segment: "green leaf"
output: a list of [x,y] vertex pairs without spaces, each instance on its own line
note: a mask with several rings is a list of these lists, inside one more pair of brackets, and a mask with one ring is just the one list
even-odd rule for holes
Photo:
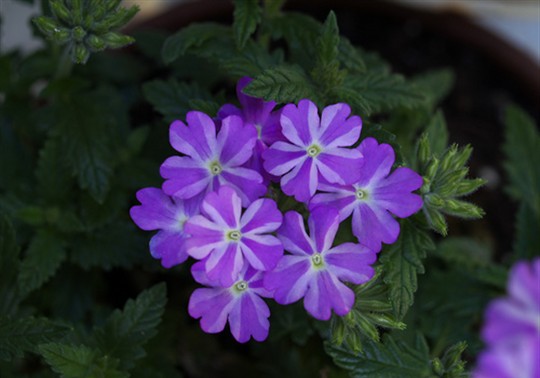
[[306,98],[315,99],[316,95],[312,84],[303,70],[299,66],[283,65],[275,68],[268,69],[256,77],[249,85],[244,88],[243,92],[251,96],[261,98],[267,101],[275,101],[279,103],[297,102],[301,99]]
[[235,8],[234,13],[233,29],[236,43],[241,50],[245,45],[250,36],[254,33],[262,17],[262,9],[259,5],[259,0],[235,0],[234,3]]
[[102,356],[98,350],[90,348],[84,345],[79,346],[57,343],[47,343],[39,346],[40,353],[55,372],[66,378],[91,378],[95,377],[112,378],[125,378],[130,375],[117,369],[119,362],[117,359],[112,359],[107,356]]
[[174,80],[167,81],[157,80],[143,84],[143,92],[146,98],[154,107],[158,112],[162,114],[167,122],[184,118],[187,112],[193,109],[193,101],[202,101],[209,102],[213,100],[213,96],[207,91],[200,87],[197,83],[189,84],[183,82],[179,83]]
[[239,78],[245,76],[254,77],[258,75],[264,70],[283,63],[283,54],[279,54],[280,50],[276,50],[272,56],[263,47],[256,43],[249,43],[252,41],[248,41],[243,50],[239,53],[229,56],[223,56],[218,60],[220,67],[224,69],[229,75],[235,78]]
[[58,340],[64,337],[70,329],[63,325],[57,324],[45,318],[39,318],[27,317],[14,319],[10,317],[7,317],[2,314],[0,317],[0,359],[8,361],[15,357],[21,357],[24,352],[35,352],[38,344]]
[[431,377],[431,372],[429,354],[426,344],[422,337],[417,337],[416,345],[412,346],[406,344],[402,342],[396,342],[390,335],[386,334],[383,338],[383,344],[369,340],[363,341],[363,348],[362,352],[354,352],[344,347],[339,347],[325,341],[325,350],[333,359],[337,365],[349,371],[350,377],[359,378],[426,378]]
[[397,107],[412,108],[416,107],[422,104],[425,99],[423,95],[414,86],[409,83],[400,75],[395,74],[389,75],[376,72],[368,72],[364,74],[349,75],[345,79],[342,86],[335,91],[336,96],[349,103],[359,114],[368,115],[385,110],[389,110]]
[[417,274],[424,274],[424,267],[421,261],[425,258],[427,251],[433,250],[435,246],[430,236],[424,231],[418,228],[409,220],[403,220],[401,223],[401,230],[399,239],[386,250],[381,257],[381,261],[384,267],[385,275],[384,280],[390,288],[389,297],[393,307],[395,315],[397,319],[402,319],[405,315],[408,309],[414,303],[414,294],[417,289]]
[[475,267],[485,267],[491,263],[492,253],[489,247],[473,239],[465,237],[450,237],[437,244],[436,255],[446,261],[451,262],[459,266],[472,268]]
[[342,36],[340,39],[338,48],[339,52],[338,58],[340,62],[349,72],[356,73],[360,73],[365,71],[366,67],[364,60],[361,53],[359,51],[355,46],[353,46],[349,40]]
[[229,28],[215,23],[202,23],[198,24],[194,24],[182,29],[165,40],[162,50],[162,56],[165,63],[168,64],[174,61],[180,56],[193,49],[202,47],[208,42],[215,42],[222,39],[223,35],[227,35],[231,32]]
[[72,196],[72,192],[74,180],[72,179],[69,167],[65,160],[64,156],[65,152],[61,146],[61,141],[57,134],[53,136],[49,136],[39,153],[39,157],[36,171],[36,175],[41,196],[48,205],[53,204],[57,204],[65,201],[69,201]]
[[528,204],[538,216],[540,213],[540,169],[540,134],[533,120],[522,110],[515,106],[510,106],[506,109],[505,120],[505,142],[502,149],[508,158],[504,164],[510,183],[508,190],[513,197]]
[[63,240],[51,233],[43,230],[36,234],[30,243],[28,250],[26,251],[26,255],[21,264],[18,279],[18,286],[22,296],[26,295],[32,291],[40,287],[51,278],[64,260],[66,256]]
[[128,300],[122,312],[116,309],[109,318],[104,326],[95,330],[94,334],[96,346],[106,355],[110,355],[120,359],[122,367],[128,368],[132,367],[135,360],[145,356],[145,352],[142,346],[157,333],[157,327],[161,320],[166,302],[166,287],[163,283],[155,286],[143,292],[134,300]]
[[424,93],[427,104],[431,108],[442,101],[450,92],[454,86],[455,76],[453,72],[449,69],[439,69],[437,70],[429,71],[413,77],[409,81],[415,86],[416,86],[420,93]]
[[19,268],[19,261],[18,257],[19,251],[19,247],[16,241],[15,233],[10,221],[1,212],[0,214],[0,297],[0,314],[6,315],[14,313],[17,305],[20,299],[16,287],[16,281]]
[[320,36],[317,42],[317,56],[318,64],[325,65],[332,63],[338,58],[338,48],[340,44],[340,40],[339,31],[335,14],[333,11],[330,11],[323,25]]
[[426,132],[430,148],[433,153],[437,155],[441,155],[447,147],[448,143],[448,132],[445,119],[443,113],[439,110],[432,118],[429,123],[425,131]]
[[540,243],[540,222],[540,214],[536,213],[525,203],[521,203],[517,215],[515,239],[513,245],[513,250],[516,260],[521,259],[532,259],[537,256],[538,256]]

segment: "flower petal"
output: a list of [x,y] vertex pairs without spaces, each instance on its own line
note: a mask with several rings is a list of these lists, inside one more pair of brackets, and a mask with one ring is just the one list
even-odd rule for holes
[[240,220],[240,225],[242,234],[267,233],[276,231],[282,224],[283,217],[277,206],[276,202],[270,199],[263,198],[265,199],[259,199],[253,202],[245,211]]
[[283,254],[283,246],[279,239],[271,235],[251,235],[242,237],[241,248],[243,254],[253,268],[263,271],[269,271],[276,267],[277,264]]
[[312,197],[317,189],[318,181],[318,172],[312,158],[307,158],[302,164],[297,166],[290,172],[285,175],[281,178],[281,187],[284,193],[291,196],[293,195],[298,202],[308,202]]
[[187,221],[184,226],[184,232],[191,236],[186,239],[186,250],[189,255],[197,259],[203,259],[216,248],[221,246],[226,243],[223,229],[203,216],[201,215],[196,215]]
[[235,189],[241,200],[243,207],[247,207],[253,202],[265,194],[268,188],[263,184],[263,180],[261,175],[255,171],[244,167],[236,167],[234,168],[229,168],[223,171],[219,177],[220,184],[229,186]]
[[300,256],[284,255],[274,270],[267,273],[264,278],[264,287],[270,291],[274,291],[274,298],[277,303],[282,304],[289,304],[295,302],[304,296],[309,284],[313,277],[313,273],[310,269],[311,265],[308,257],[304,256]]
[[395,159],[394,149],[389,144],[383,144],[379,145],[377,141],[373,138],[365,138],[358,148],[364,157],[364,163],[362,168],[360,177],[355,184],[360,187],[367,187],[371,185],[371,183],[377,183],[389,174]]
[[395,242],[399,236],[400,228],[399,223],[385,210],[372,204],[359,204],[353,212],[352,225],[353,233],[357,238],[359,242],[375,252],[379,252],[382,248],[381,243],[391,244]]
[[187,157],[172,156],[165,160],[160,169],[161,176],[166,179],[163,185],[163,190],[166,194],[183,199],[192,198],[207,188],[210,184],[212,179],[208,170],[202,167],[201,163]]
[[304,303],[305,309],[315,318],[321,320],[330,320],[332,308],[337,315],[343,316],[350,312],[354,304],[355,296],[351,289],[343,284],[327,271],[322,270],[318,273],[315,279],[311,280],[310,284],[305,296]]
[[221,186],[217,191],[208,193],[205,197],[201,207],[201,211],[207,218],[220,227],[224,231],[228,229],[237,230],[239,227],[239,223],[241,212],[241,202],[240,198],[234,189],[228,186]]
[[185,235],[179,231],[173,232],[161,230],[150,240],[150,253],[154,258],[161,259],[161,263],[163,267],[168,268],[182,263],[187,260],[188,256],[185,246]]
[[211,253],[206,261],[205,268],[209,279],[219,281],[222,286],[227,287],[231,286],[238,280],[239,274],[244,264],[244,260],[238,243],[228,243],[217,248]]
[[176,121],[171,124],[170,131],[170,143],[176,150],[190,156],[195,159],[205,161],[213,157],[216,146],[216,128],[213,120],[207,114],[197,111],[189,111],[186,116],[188,127],[182,121]]
[[350,107],[346,104],[342,103],[338,103],[327,107],[323,110],[321,120],[321,133],[319,140],[325,147],[329,148],[345,146],[351,146],[357,142],[359,138],[362,126],[362,121],[360,117],[354,116],[347,119],[351,111]]
[[305,229],[303,220],[301,215],[295,211],[289,211],[284,216],[282,225],[278,230],[277,235],[283,244],[284,249],[293,254],[298,255],[312,255],[315,251],[315,247],[313,241],[308,236]]
[[182,208],[181,204],[177,204],[159,188],[145,188],[138,191],[136,195],[142,205],[134,206],[130,209],[130,216],[139,228],[147,231],[151,230],[166,229],[178,229],[178,213],[182,213]]
[[372,190],[373,201],[376,201],[377,205],[388,210],[400,218],[405,218],[415,213],[421,209],[423,205],[421,196],[409,192],[420,188],[423,183],[422,177],[415,172],[408,168],[402,167],[397,169],[387,178],[380,181]]
[[308,221],[309,225],[311,239],[315,241],[315,252],[321,253],[330,249],[334,240],[337,231],[339,226],[339,214],[336,208],[324,208],[320,207],[315,209],[314,209],[310,216]]
[[316,105],[312,101],[305,99],[299,101],[297,108],[294,104],[287,104],[282,110],[280,121],[282,128],[283,135],[291,142],[295,145],[305,147],[310,145],[315,138],[316,141],[319,131],[319,127],[320,121]]
[[308,158],[305,150],[300,147],[294,145],[286,142],[278,141],[261,154],[264,161],[263,165],[265,170],[270,174],[280,176],[288,172],[295,167],[299,165]]
[[234,299],[232,295],[227,289],[219,288],[199,288],[193,292],[189,300],[188,309],[189,314],[194,318],[201,318],[200,323],[202,329],[208,333],[216,333],[221,332],[224,328],[230,311],[234,304]]
[[[350,216],[356,205],[356,200],[354,192],[354,187],[350,186],[346,187],[335,185],[335,191],[328,193],[318,193],[310,200],[309,207],[310,211],[312,211],[318,207],[333,207],[339,211],[340,218],[340,222],[344,220]],[[319,190],[327,190],[325,189],[321,189],[321,185],[319,185]]]
[[244,124],[241,118],[236,116],[229,116],[222,121],[221,128],[217,136],[217,149],[219,152],[219,160],[222,165],[229,167],[235,167],[243,164],[252,156],[253,150],[257,137],[257,132],[254,126]]
[[370,265],[376,261],[376,253],[366,247],[359,244],[351,243],[344,243],[327,251],[324,255],[324,261],[327,265],[327,270],[334,275],[340,280],[356,284],[361,284],[370,280],[374,275],[375,271]]
[[267,338],[269,329],[269,323],[268,318],[270,315],[270,311],[266,303],[254,293],[246,293],[237,300],[231,310],[229,317],[229,323],[231,332],[236,340],[241,343],[247,342],[252,337],[258,341],[262,341]]
[[337,183],[342,185],[356,183],[361,176],[363,164],[363,155],[356,149],[334,148],[332,149],[326,149],[321,153],[317,157],[315,160],[319,171],[324,178],[330,183]]

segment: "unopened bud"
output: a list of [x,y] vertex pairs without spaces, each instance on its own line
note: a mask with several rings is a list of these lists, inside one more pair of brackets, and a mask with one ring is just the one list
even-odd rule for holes
[[109,32],[102,36],[103,39],[107,46],[111,48],[119,48],[130,44],[134,42],[135,40],[133,37],[113,32]]

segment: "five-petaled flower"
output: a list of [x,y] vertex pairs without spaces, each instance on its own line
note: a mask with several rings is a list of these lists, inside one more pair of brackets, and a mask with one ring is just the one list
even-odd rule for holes
[[309,218],[309,224],[310,236],[306,233],[303,220],[300,214],[294,211],[286,212],[282,226],[278,231],[278,237],[283,243],[284,249],[292,254],[283,256],[274,270],[266,274],[264,284],[267,289],[274,292],[274,299],[281,304],[287,304],[292,303],[304,297],[304,308],[314,317],[321,320],[329,320],[332,308],[336,314],[342,316],[347,314],[352,308],[355,299],[354,292],[341,281],[348,282],[355,284],[361,284],[372,278],[375,270],[369,265],[376,261],[376,253],[361,245],[353,243],[345,243],[335,247],[332,246],[339,224],[339,215],[337,210],[320,208],[313,211]]
[[255,269],[265,271],[273,269],[283,254],[283,248],[281,242],[274,236],[269,234],[279,228],[282,222],[282,215],[274,201],[270,199],[259,199],[254,202],[242,213],[241,201],[235,190],[227,186],[222,186],[216,191],[207,194],[201,206],[201,215],[193,216],[185,225],[185,232],[191,236],[187,241],[187,253],[197,259],[206,259],[205,264],[206,272],[211,280],[218,280],[222,286],[228,287],[238,279],[238,275],[245,264],[244,258]]
[[217,333],[222,331],[228,321],[232,333],[235,339],[242,343],[247,342],[252,337],[258,341],[266,340],[269,329],[269,320],[270,312],[268,306],[261,297],[271,298],[271,293],[263,287],[262,282],[263,272],[254,269],[246,264],[239,273],[236,282],[227,287],[223,287],[217,282],[209,279],[205,271],[204,260],[193,265],[192,272],[194,278],[197,282],[210,287],[196,289],[192,294],[189,301],[188,310],[190,315],[195,318],[201,318],[200,323],[202,329],[208,333]]
[[130,210],[130,215],[137,226],[144,230],[159,230],[159,232],[150,239],[150,250],[151,254],[154,258],[161,259],[162,266],[169,268],[185,261],[188,257],[185,247],[186,234],[183,229],[186,221],[191,217],[199,213],[200,200],[192,199],[186,201],[180,200],[167,196],[161,189],[155,188],[145,188],[138,191],[136,195],[141,205],[133,206]]
[[264,168],[272,175],[281,176],[281,188],[286,195],[293,195],[299,202],[308,202],[314,194],[321,178],[331,183],[350,184],[356,181],[359,176],[362,163],[362,154],[358,149],[344,148],[351,146],[357,142],[360,135],[362,124],[360,117],[356,116],[349,117],[351,111],[349,105],[341,103],[325,107],[320,118],[316,106],[312,101],[305,99],[299,101],[298,106],[291,104],[286,105],[282,110],[280,120],[282,132],[287,141],[278,141],[272,144],[270,148],[263,152]]
[[180,121],[174,121],[170,127],[170,143],[178,151],[187,156],[170,156],[162,165],[160,169],[161,176],[165,179],[163,189],[165,193],[185,200],[217,189],[222,185],[226,184],[235,188],[242,199],[242,204],[246,206],[264,194],[267,189],[260,174],[253,170],[242,166],[251,156],[257,136],[257,132],[254,126],[244,124],[241,118],[234,116],[230,116],[224,119],[217,135],[215,122],[207,115],[198,111],[190,111],[186,117],[189,127]]
[[381,250],[382,242],[389,244],[393,243],[397,240],[400,230],[399,223],[393,218],[391,213],[401,218],[410,216],[422,208],[422,197],[411,192],[422,187],[423,181],[422,177],[410,169],[405,167],[398,168],[390,174],[395,158],[394,152],[391,146],[387,144],[378,144],[374,138],[367,138],[357,147],[364,157],[364,165],[359,172],[360,176],[350,185],[344,186],[325,182],[319,185],[319,189],[325,193],[316,194],[310,202],[310,210],[320,207],[332,207],[340,210],[340,222],[352,215],[352,224],[353,232],[359,242],[377,253]]

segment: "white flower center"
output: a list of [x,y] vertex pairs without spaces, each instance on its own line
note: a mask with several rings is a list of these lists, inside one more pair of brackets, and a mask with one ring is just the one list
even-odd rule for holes
[[313,158],[320,154],[322,152],[322,148],[316,144],[313,144],[307,148],[306,151],[307,155]]
[[324,265],[324,261],[322,256],[320,253],[316,253],[311,256],[312,267],[319,269],[323,267]]
[[233,241],[236,242],[240,240],[242,235],[241,235],[240,231],[236,230],[230,230],[226,235],[226,236],[229,241]]
[[366,200],[368,197],[368,192],[363,189],[358,188],[355,192],[355,196],[357,200]]
[[238,281],[234,286],[234,290],[238,293],[240,293],[248,289],[248,284],[246,281],[242,280],[243,281]]
[[209,167],[209,171],[214,175],[219,175],[222,171],[223,170],[219,162],[218,161],[214,161],[210,163]]

